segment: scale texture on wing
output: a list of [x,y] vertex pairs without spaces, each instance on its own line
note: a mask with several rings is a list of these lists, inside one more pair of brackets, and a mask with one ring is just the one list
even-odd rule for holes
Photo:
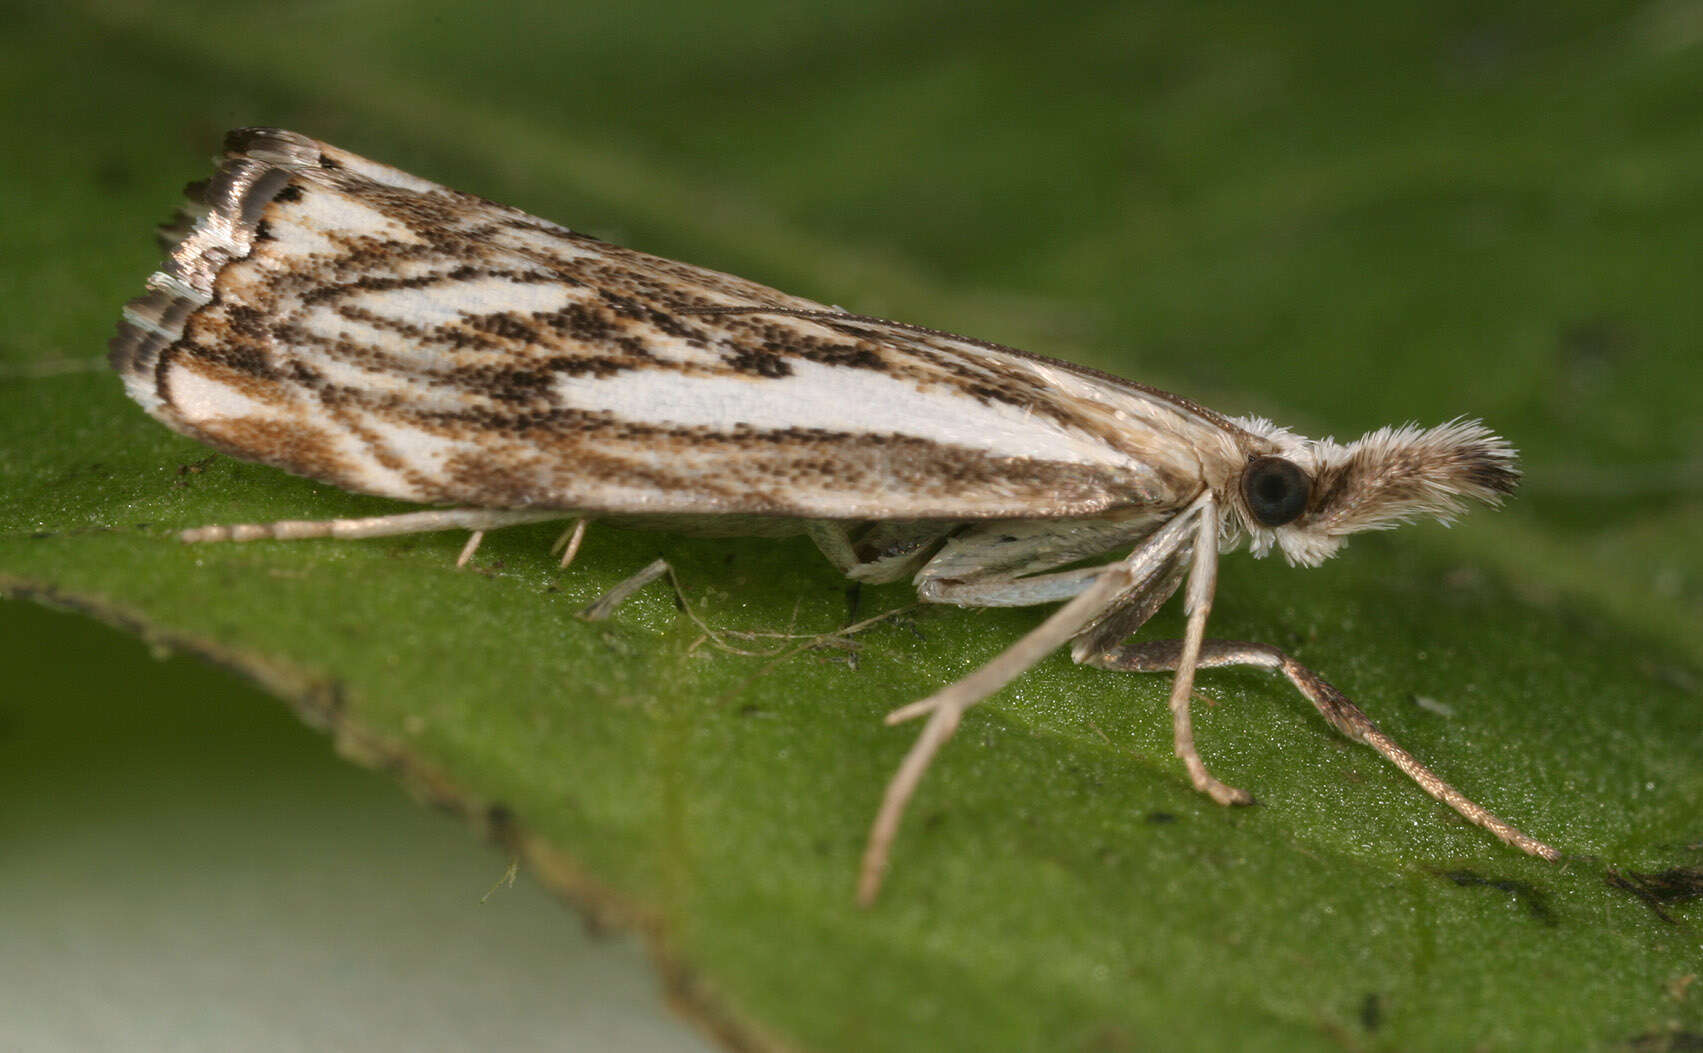
[[926,330],[853,319],[767,312],[702,313],[727,308],[826,313],[830,309],[739,278],[627,250],[285,131],[257,129],[231,134],[225,162],[169,237],[171,257],[127,310],[110,356],[132,396],[164,423],[226,452],[354,490],[421,502],[500,508],[538,507],[618,514],[736,514],[858,519],[1070,516],[1183,503],[1201,488],[1200,432],[1222,432],[1222,421],[1189,403],[1067,365]]

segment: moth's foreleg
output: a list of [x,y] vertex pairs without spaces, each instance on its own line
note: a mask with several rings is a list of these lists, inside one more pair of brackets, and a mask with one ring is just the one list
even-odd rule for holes
[[[1269,645],[1242,641],[1204,640],[1196,662],[1199,667],[1253,666],[1280,672],[1318,709],[1325,719],[1350,739],[1370,745],[1420,786],[1428,794],[1512,846],[1549,861],[1559,861],[1560,853],[1554,848],[1527,835],[1459,792],[1383,733],[1356,704],[1327,681],[1280,650]],[[1177,669],[1183,652],[1183,641],[1168,640],[1126,644],[1087,660],[1102,668],[1142,672],[1159,672]]]
[[[1209,772],[1195,745],[1191,710],[1194,676],[1200,658],[1206,624],[1215,590],[1218,528],[1219,515],[1216,502],[1209,499],[1202,503],[1196,525],[1185,593],[1184,610],[1187,620],[1184,640],[1178,641],[1173,666],[1174,676],[1168,705],[1173,718],[1174,753],[1183,763],[1196,790],[1207,794],[1220,804],[1250,804],[1254,800],[1247,792],[1222,782]],[[1103,647],[1083,649],[1079,647],[1074,653],[1078,662],[1110,668],[1105,660],[1117,653],[1117,648]]]

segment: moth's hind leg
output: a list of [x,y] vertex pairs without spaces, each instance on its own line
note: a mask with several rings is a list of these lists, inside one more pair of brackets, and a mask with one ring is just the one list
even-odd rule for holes
[[[561,552],[560,568],[565,570],[571,563],[577,554],[585,536],[588,520],[582,517],[574,520],[552,544],[549,551],[552,556]],[[486,528],[473,529],[455,563],[457,569],[463,568],[471,559],[482,543]]]
[[683,604],[685,599],[681,594],[671,565],[664,559],[658,558],[637,573],[618,583],[599,598],[580,612],[580,616],[589,621],[605,620],[638,591],[659,578],[668,577],[674,586],[677,599]]
[[931,521],[904,521],[864,524],[853,521],[813,520],[805,523],[805,531],[822,554],[844,575],[863,584],[885,584],[908,578],[931,557],[945,538],[958,526],[954,523]]
[[[563,531],[549,549],[551,556],[561,552],[560,569],[566,569],[578,553],[586,532],[588,520],[581,517],[575,519],[571,525]],[[472,530],[455,563],[458,570],[466,565],[481,545],[487,527]]]
[[[475,509],[444,509],[382,516],[310,521],[290,520],[261,524],[238,524],[209,526],[181,531],[178,536],[186,543],[324,538],[366,538],[459,529],[471,532],[456,561],[457,569],[466,565],[481,544],[486,530],[566,517],[559,511]],[[583,537],[585,520],[580,518],[563,536],[558,546],[573,536],[561,566],[566,567]]]
[[[855,581],[878,585],[909,576],[955,525],[931,522],[907,522],[867,524],[854,521],[812,520],[804,522],[804,532],[835,568]],[[668,561],[659,559],[618,584],[580,613],[587,620],[604,620],[641,588],[665,576],[671,580],[679,604],[691,612]],[[557,547],[565,545],[564,566],[577,548],[583,532],[583,525],[571,529],[557,543]]]
[[272,539],[283,540],[318,538],[365,538],[458,529],[480,532],[490,529],[536,522],[569,518],[569,512],[538,510],[441,509],[381,516],[310,521],[288,520],[262,524],[216,525],[180,531],[179,540],[191,543]]
[[[1258,643],[1224,640],[1207,640],[1202,643],[1197,664],[1201,668],[1251,666],[1280,672],[1315,706],[1328,722],[1351,739],[1371,746],[1419,785],[1428,794],[1512,846],[1552,862],[1560,859],[1558,850],[1527,835],[1459,792],[1383,733],[1356,704],[1320,676],[1275,647]],[[1107,669],[1140,672],[1175,671],[1183,650],[1182,641],[1168,640],[1125,644],[1083,657],[1083,662]]]

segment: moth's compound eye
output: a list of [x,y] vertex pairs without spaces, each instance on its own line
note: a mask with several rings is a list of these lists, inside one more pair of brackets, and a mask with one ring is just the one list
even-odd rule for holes
[[1296,519],[1306,507],[1312,482],[1305,472],[1293,462],[1279,457],[1265,456],[1252,459],[1244,471],[1241,484],[1243,497],[1254,518],[1261,524],[1268,527],[1282,526]]

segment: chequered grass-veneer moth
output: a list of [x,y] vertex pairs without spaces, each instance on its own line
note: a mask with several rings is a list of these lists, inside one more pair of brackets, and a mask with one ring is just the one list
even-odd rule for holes
[[[1343,734],[1374,747],[1434,797],[1512,846],[1553,861],[1559,854],[1462,795],[1379,731],[1355,703],[1271,645],[1204,639],[1219,555],[1245,540],[1256,556],[1279,548],[1294,565],[1318,565],[1351,535],[1430,515],[1447,521],[1471,498],[1495,503],[1518,483],[1515,450],[1476,421],[1381,429],[1350,443],[1306,439],[1258,417],[1229,418],[1175,394],[1000,345],[823,306],[740,278],[622,248],[283,130],[246,128],[228,136],[224,162],[165,236],[171,255],[125,312],[109,356],[131,396],[160,421],[219,450],[347,489],[439,507],[372,519],[209,527],[184,532],[186,540],[376,535],[593,517],[687,529],[806,534],[852,580],[874,583],[911,578],[922,601],[973,606],[1063,605],[977,672],[887,716],[889,723],[927,716],[925,728],[889,783],[863,857],[858,897],[873,900],[907,800],[964,713],[1062,644],[1076,661],[1114,670],[1174,672],[1170,700],[1176,751],[1196,788],[1224,805],[1251,799],[1209,773],[1194,744],[1189,705],[1197,668],[1248,665],[1281,672]],[[1128,639],[1181,587],[1187,622],[1183,640],[1133,643]]]

